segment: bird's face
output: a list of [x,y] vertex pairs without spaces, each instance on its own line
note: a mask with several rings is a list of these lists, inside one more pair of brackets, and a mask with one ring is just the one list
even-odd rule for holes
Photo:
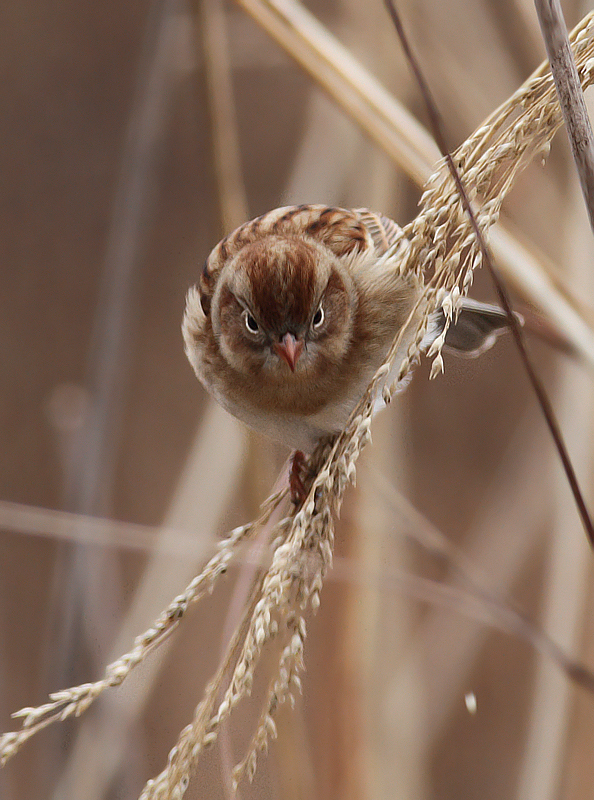
[[301,238],[268,236],[244,246],[223,269],[213,298],[212,323],[223,356],[230,366],[238,372],[285,386],[316,378],[343,358],[350,344],[356,300],[352,279],[340,261],[321,244]]

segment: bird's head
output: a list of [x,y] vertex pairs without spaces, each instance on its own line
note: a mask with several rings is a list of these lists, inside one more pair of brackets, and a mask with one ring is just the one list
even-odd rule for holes
[[223,355],[231,367],[241,373],[284,384],[308,378],[313,379],[332,364],[339,363],[349,346],[356,304],[355,290],[349,272],[336,256],[322,244],[306,238],[268,235],[243,246],[226,265],[219,276],[211,308],[213,328]]

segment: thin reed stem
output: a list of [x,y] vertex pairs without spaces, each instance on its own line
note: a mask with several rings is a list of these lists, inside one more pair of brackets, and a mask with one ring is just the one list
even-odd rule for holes
[[594,230],[594,137],[567,31],[561,6],[559,0],[535,0],[535,4],[565,124],[589,217],[591,226]]
[[507,315],[510,328],[524,367],[537,398],[560,458],[568,481],[586,534],[594,549],[594,526],[563,438],[560,428],[545,390],[529,358],[520,324],[515,316],[506,290],[495,269],[489,248],[477,221],[469,198],[455,163],[447,147],[439,112],[419,64],[414,55],[407,38],[399,15],[393,0],[386,0],[387,7],[402,45],[403,50],[418,83],[426,108],[435,139],[457,188],[464,208],[470,221],[485,264],[486,264],[500,302]]

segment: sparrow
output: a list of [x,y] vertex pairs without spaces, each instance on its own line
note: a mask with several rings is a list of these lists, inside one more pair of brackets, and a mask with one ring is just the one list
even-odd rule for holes
[[[423,287],[417,274],[400,274],[394,245],[402,238],[401,228],[391,219],[367,209],[346,209],[315,204],[278,208],[245,223],[218,243],[205,261],[198,284],[188,291],[182,328],[186,353],[202,385],[227,411],[257,431],[300,452],[311,453],[321,437],[340,432],[412,311]],[[507,317],[500,308],[465,299],[458,315],[446,333],[445,346],[465,355],[476,355],[487,349],[507,326]],[[446,314],[439,310],[433,314],[423,345],[424,349],[445,330]],[[400,365],[415,329],[414,314],[408,339],[405,335],[395,364]]]

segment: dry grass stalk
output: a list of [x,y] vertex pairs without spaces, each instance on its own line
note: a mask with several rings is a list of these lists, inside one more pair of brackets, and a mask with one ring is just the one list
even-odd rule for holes
[[594,138],[589,117],[572,54],[562,9],[559,0],[536,0],[536,8],[564,119],[572,151],[590,220],[591,227],[594,228]]
[[[414,74],[422,94],[436,140],[444,157],[450,176],[454,183],[463,209],[470,223],[476,246],[491,278],[498,300],[508,319],[508,325],[522,362],[523,367],[538,401],[561,462],[586,534],[592,547],[594,544],[594,525],[588,509],[551,403],[529,357],[520,323],[514,314],[507,290],[494,267],[492,257],[458,169],[447,147],[438,111],[419,65],[411,50],[398,13],[393,0],[387,0],[387,5],[407,60]],[[577,70],[571,57],[576,83],[578,82]],[[438,359],[443,344],[439,344],[436,348]],[[559,93],[559,82],[555,73],[556,88]],[[568,110],[561,107],[566,119]],[[447,324],[441,342],[445,340]],[[578,90],[581,96],[582,90],[578,83]],[[570,50],[569,40],[566,47]]]
[[430,175],[432,167],[439,157],[439,152],[431,136],[423,127],[353,56],[303,5],[293,0],[237,0],[238,4],[341,106],[382,148],[397,163],[421,186]]
[[227,234],[246,220],[248,204],[242,173],[240,148],[232,79],[229,42],[222,0],[201,0],[198,11],[199,15],[198,27],[202,32],[206,78],[211,117],[213,158],[215,169],[223,232]]
[[[264,709],[248,751],[236,771],[236,778],[255,773],[257,756],[274,732],[273,714],[276,707],[298,689],[305,634],[305,613],[317,608],[324,577],[332,561],[334,519],[339,510],[346,486],[354,480],[357,457],[370,439],[370,425],[380,394],[387,403],[395,386],[386,386],[397,352],[405,335],[404,330],[397,338],[384,365],[378,371],[346,427],[334,442],[321,443],[310,462],[314,476],[305,503],[271,529],[272,562],[254,586],[251,599],[225,657],[194,717],[171,752],[166,769],[145,787],[141,800],[182,798],[199,752],[216,740],[221,723],[251,690],[254,672],[264,647],[274,642],[278,652],[277,673],[272,677]],[[463,144],[454,157],[472,200],[481,231],[486,232],[497,219],[502,201],[517,175],[535,154],[543,152],[562,121],[551,77],[543,66]],[[433,270],[418,308],[410,317],[415,320],[411,346],[399,370],[399,380],[407,374],[417,360],[430,313],[445,300],[446,313],[453,319],[461,297],[470,287],[474,269],[481,264],[480,251],[450,175],[443,165],[428,182],[417,218],[406,227],[395,247],[403,270]],[[0,741],[0,757],[4,763],[37,731],[55,721],[81,714],[108,686],[119,685],[136,665],[176,627],[189,605],[211,590],[241,544],[259,531],[282,498],[278,495],[271,497],[258,520],[232,532],[199,576],[173,601],[151,629],[137,639],[133,650],[108,667],[103,681],[79,686],[51,695],[51,702],[38,708],[26,708],[16,714],[24,720],[22,730],[5,734]],[[594,15],[588,15],[571,35],[580,79],[584,88],[594,81]],[[432,347],[433,375],[443,370],[440,340]]]
[[238,547],[244,542],[252,538],[257,530],[265,523],[278,503],[282,500],[284,492],[271,497],[258,520],[233,530],[228,537],[220,542],[218,551],[209,561],[201,573],[192,580],[183,593],[174,599],[149,629],[136,638],[133,649],[106,668],[104,678],[94,683],[83,684],[51,695],[50,702],[35,708],[24,708],[12,716],[24,719],[21,731],[7,733],[0,737],[0,762],[2,766],[33,735],[53,722],[62,721],[70,716],[80,716],[107,688],[120,685],[134,668],[145,659],[149,652],[160,645],[174,630],[190,605],[212,590],[218,577],[225,572]]

